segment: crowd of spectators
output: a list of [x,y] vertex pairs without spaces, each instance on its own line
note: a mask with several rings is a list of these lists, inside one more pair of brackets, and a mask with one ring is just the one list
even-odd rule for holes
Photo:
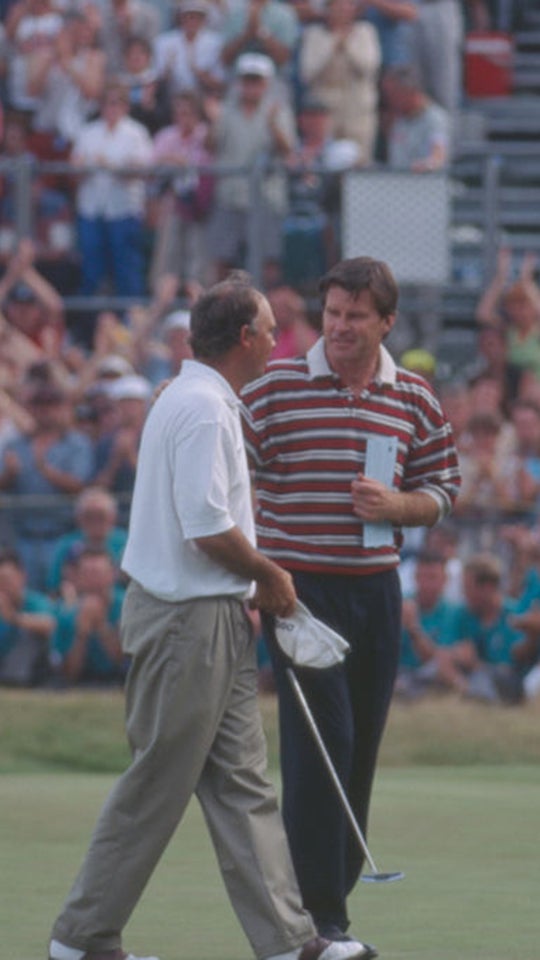
[[[308,279],[333,260],[339,236],[335,172],[379,163],[415,171],[440,169],[450,161],[452,123],[462,99],[463,30],[496,23],[496,5],[486,0],[170,0],[3,0],[0,33],[0,96],[3,157],[12,162],[0,179],[0,259],[12,253],[17,229],[14,193],[15,171],[23,159],[32,171],[32,209],[38,253],[61,294],[106,292],[131,297],[154,291],[162,275],[172,273],[182,294],[195,282],[206,285],[232,267],[245,266],[246,250],[251,240],[248,214],[253,201],[249,171],[256,164],[277,164],[264,179],[258,200],[265,287],[303,277],[301,267],[294,279],[289,248],[307,233],[314,252]],[[66,163],[45,173],[36,163]],[[237,176],[215,173],[218,167],[239,169]],[[307,168],[317,164],[318,176]]]
[[[71,165],[38,173],[31,182],[36,224],[33,239],[15,240],[15,175],[4,167],[0,190],[0,501],[0,682],[6,684],[122,683],[125,671],[117,629],[124,585],[120,568],[141,430],[154,387],[176,373],[189,355],[189,307],[207,284],[243,264],[251,239],[249,178],[245,173],[264,159],[280,160],[263,178],[258,204],[264,282],[279,328],[275,357],[302,354],[317,338],[318,316],[301,282],[306,261],[317,277],[339,254],[339,187],[330,174],[344,167],[380,163],[420,173],[446,166],[450,157],[452,120],[460,98],[460,56],[464,15],[474,27],[492,25],[495,6],[484,2],[375,0],[369,3],[261,0],[184,0],[171,6],[158,0],[97,0],[73,4],[51,0],[4,0],[1,38],[3,159],[19,162],[64,161]],[[519,702],[540,692],[540,293],[532,254],[516,265],[507,250],[500,250],[496,273],[477,305],[478,349],[458,380],[438,382],[436,358],[421,349],[407,351],[400,361],[435,381],[459,445],[464,485],[453,518],[440,528],[405,536],[401,576],[405,595],[402,670],[396,692],[406,698],[445,688],[488,701]],[[111,292],[137,301],[118,313],[103,309],[83,335],[66,320],[63,295],[74,290],[87,296]],[[69,259],[69,289],[51,281],[43,249]]]
[[[30,241],[22,242],[0,283],[2,309],[0,368],[0,683],[122,682],[124,667],[119,644],[118,620],[123,588],[120,566],[142,427],[155,386],[178,371],[189,355],[189,309],[170,309],[170,290],[161,290],[161,299],[129,310],[128,322],[108,310],[100,313],[89,351],[72,344],[64,328],[61,299],[34,267]],[[406,350],[399,362],[434,381],[455,434],[464,481],[452,518],[428,531],[407,531],[400,574],[405,598],[402,668],[396,693],[408,698],[443,689],[490,702],[517,703],[540,692],[540,375],[540,294],[532,254],[515,267],[506,249],[500,251],[496,273],[477,304],[478,351],[457,379],[437,381],[437,359],[422,349]],[[277,286],[268,292],[279,330],[274,357],[304,354],[319,334],[305,299],[293,287]]]

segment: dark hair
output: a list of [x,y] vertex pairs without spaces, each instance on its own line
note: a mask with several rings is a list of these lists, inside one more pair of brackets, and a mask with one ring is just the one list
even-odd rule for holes
[[356,298],[362,291],[367,290],[371,293],[376,308],[382,317],[386,317],[396,313],[398,297],[398,288],[395,280],[388,266],[385,262],[368,257],[359,257],[340,261],[321,278],[319,285],[319,289],[324,307],[328,290],[333,286],[339,286]]
[[140,46],[151,56],[153,48],[149,39],[145,36],[138,33],[127,35],[123,45],[123,51],[125,55],[133,46]]
[[200,96],[199,95],[196,90],[192,89],[183,88],[174,93],[171,99],[173,109],[180,103],[187,103],[201,119],[203,115],[203,108]]
[[13,566],[22,571],[24,568],[23,562],[17,552],[11,548],[7,547],[0,547],[0,566],[7,564]]
[[499,585],[502,579],[502,573],[500,560],[492,555],[484,553],[479,553],[471,556],[465,563],[464,568],[464,572],[471,575],[477,585],[484,585],[486,584]]
[[108,551],[104,548],[85,545],[81,545],[77,550],[73,552],[72,561],[77,564],[86,559],[104,559],[114,565],[112,558]]
[[467,430],[475,434],[479,433],[484,434],[496,435],[500,430],[502,423],[500,416],[496,412],[492,413],[488,411],[478,411],[470,416],[467,422]]
[[194,356],[201,359],[212,360],[221,357],[239,342],[242,327],[252,324],[259,310],[261,296],[252,286],[246,273],[238,272],[233,274],[227,279],[215,285],[202,295],[191,310],[190,326],[191,332],[190,341]]
[[385,71],[384,78],[392,81],[402,89],[409,91],[423,91],[422,79],[418,67],[413,64],[402,64],[390,67]]
[[440,552],[423,548],[418,554],[416,558],[416,564],[437,565],[445,566],[447,561],[445,557]]

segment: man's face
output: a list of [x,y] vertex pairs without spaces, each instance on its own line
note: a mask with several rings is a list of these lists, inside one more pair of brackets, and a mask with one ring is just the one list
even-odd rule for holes
[[323,332],[327,359],[332,368],[336,368],[345,362],[352,363],[360,361],[363,365],[372,361],[378,356],[380,344],[393,325],[395,317],[383,317],[376,309],[371,292],[367,290],[362,291],[355,297],[342,287],[332,285],[327,292],[323,315]]
[[97,502],[88,502],[81,511],[79,518],[79,523],[82,530],[90,541],[102,541],[113,527],[114,523],[114,516],[109,507]]
[[30,403],[30,411],[36,422],[38,429],[45,430],[49,430],[64,429],[69,422],[69,407],[64,401],[52,402],[44,402],[37,398]]
[[249,74],[240,76],[240,98],[241,102],[251,105],[256,105],[260,103],[267,89],[267,81],[263,76],[252,74]]
[[109,558],[104,556],[85,556],[80,559],[76,569],[75,580],[76,585],[79,592],[84,595],[91,594],[96,594],[102,596],[106,596],[114,584],[114,568]]
[[528,449],[536,449],[540,454],[540,416],[531,408],[522,407],[515,410],[512,417],[512,420],[518,442],[518,444]]
[[441,597],[443,592],[446,580],[446,573],[444,564],[437,562],[425,563],[427,562],[419,562],[416,569],[416,588],[417,598],[422,609],[432,609]]
[[464,595],[466,603],[472,612],[478,616],[482,616],[485,612],[491,612],[499,589],[497,584],[490,581],[486,582],[479,578],[471,571],[466,571],[463,580]]

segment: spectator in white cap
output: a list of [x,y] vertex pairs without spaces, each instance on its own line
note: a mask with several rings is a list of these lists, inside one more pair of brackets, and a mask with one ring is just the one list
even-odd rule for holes
[[158,336],[146,340],[144,344],[144,353],[141,357],[139,367],[149,381],[155,386],[179,373],[184,359],[191,359],[193,355],[190,344],[190,311],[182,309],[172,312],[164,318],[158,330]]
[[[258,53],[245,53],[239,57],[236,66],[236,81],[231,98],[226,101],[212,128],[211,135],[217,161],[225,166],[241,168],[243,172],[220,177],[216,186],[216,203],[210,223],[210,246],[214,258],[216,278],[223,279],[232,268],[245,266],[249,233],[250,185],[246,170],[252,167],[262,158],[286,161],[296,144],[295,118],[289,106],[276,96],[272,86],[275,70],[273,62],[268,56]],[[280,274],[282,221],[287,209],[287,182],[280,170],[272,170],[265,177],[262,184],[258,220],[263,266],[263,284],[267,289],[279,282]]]
[[195,90],[202,96],[220,94],[223,89],[225,77],[221,59],[222,40],[220,34],[206,25],[210,6],[208,0],[180,0],[175,7],[173,28],[158,35],[155,41],[155,59],[158,75],[168,80],[170,95],[186,90]]
[[107,393],[115,408],[115,417],[116,425],[110,434],[99,441],[96,446],[96,470],[95,483],[109,490],[116,495],[119,506],[119,523],[122,527],[127,525],[131,497],[134,481],[141,435],[152,391],[151,383],[142,375],[132,374],[111,380]]
[[170,375],[176,375],[180,371],[183,361],[193,357],[190,341],[190,312],[186,310],[178,310],[166,317],[162,327],[163,338],[169,353]]

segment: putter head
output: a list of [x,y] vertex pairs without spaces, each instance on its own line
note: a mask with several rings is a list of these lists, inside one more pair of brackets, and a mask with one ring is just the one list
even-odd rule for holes
[[402,871],[397,872],[383,873],[365,874],[360,877],[363,882],[376,883],[387,883],[403,879],[405,875]]

